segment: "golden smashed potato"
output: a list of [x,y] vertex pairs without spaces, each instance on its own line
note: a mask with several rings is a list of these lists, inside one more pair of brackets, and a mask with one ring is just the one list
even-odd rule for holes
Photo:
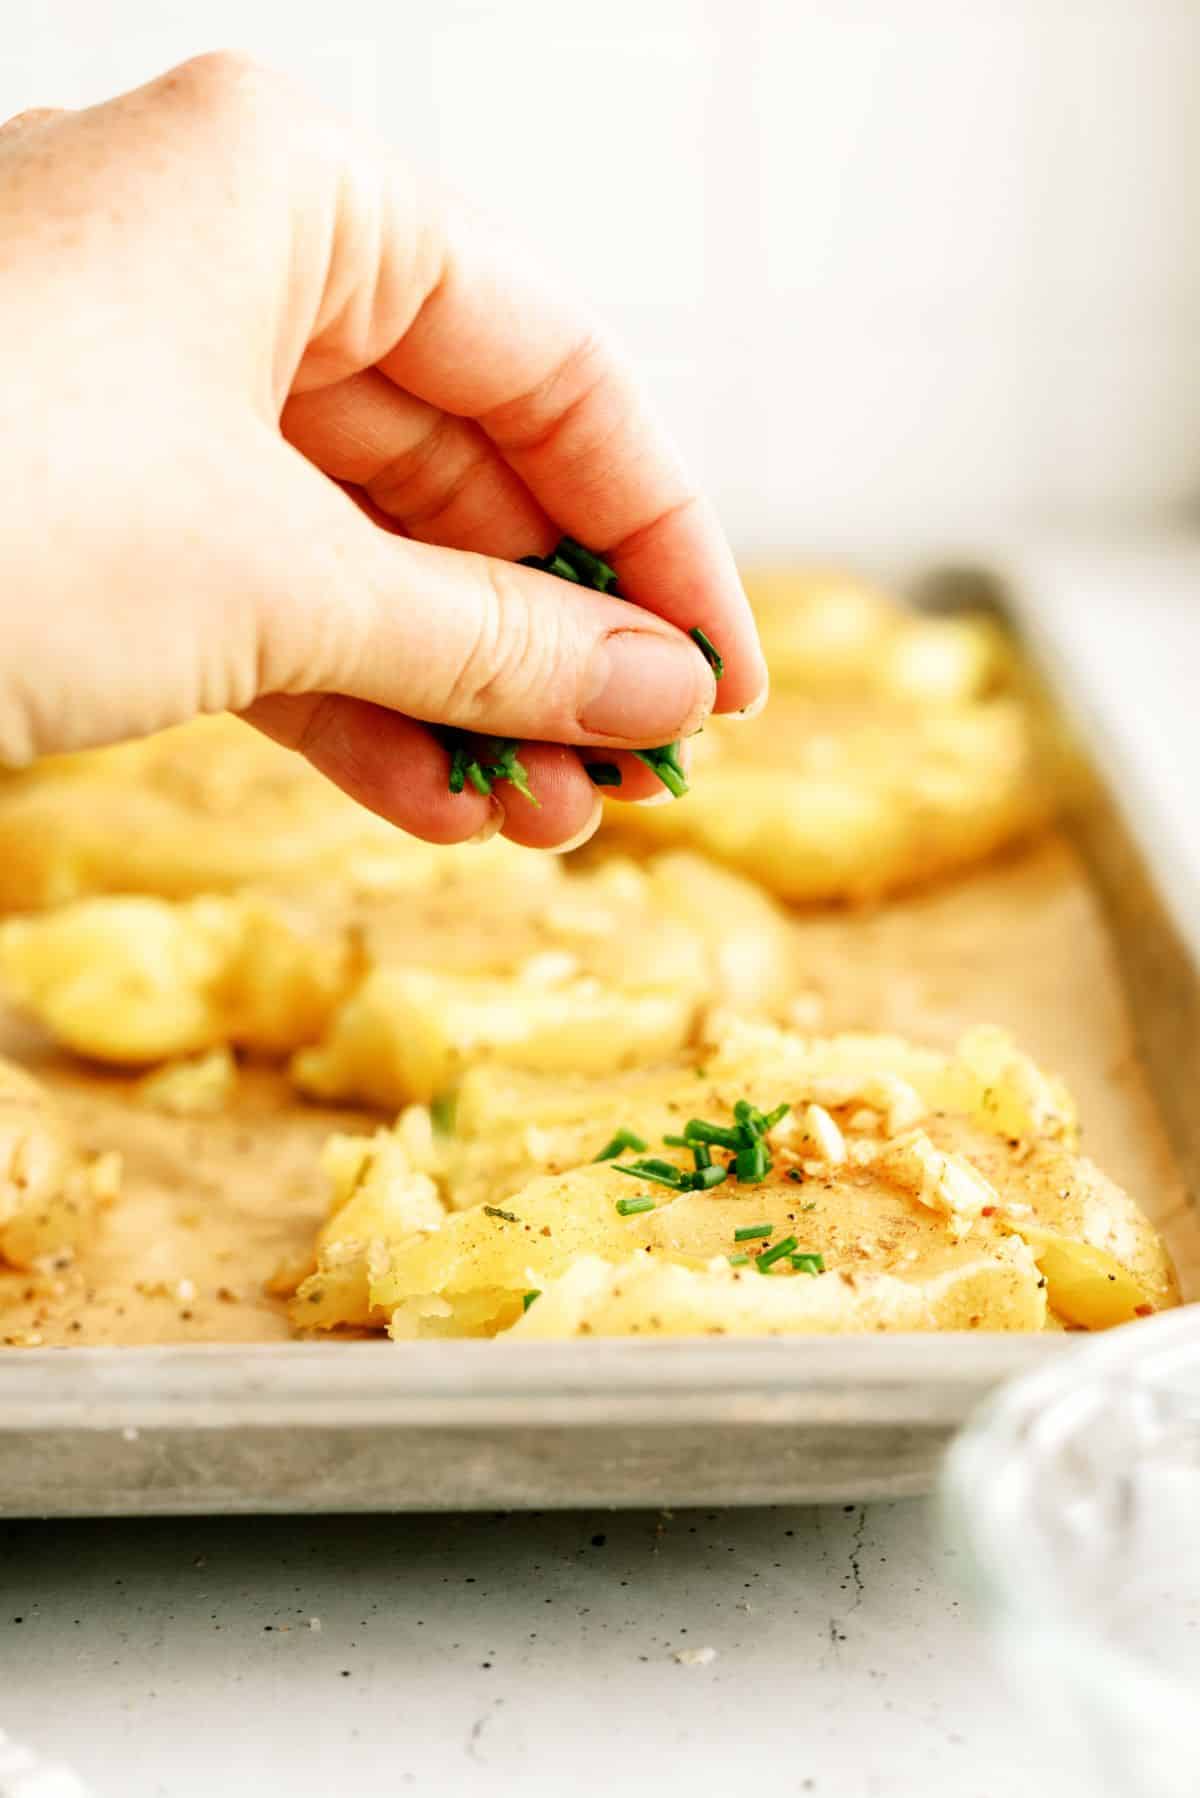
[[349,990],[354,969],[353,944],[344,932],[328,932],[304,914],[277,901],[243,894],[175,902],[147,896],[92,898],[49,912],[0,922],[0,987],[73,1052],[112,1064],[136,1066],[193,1054],[230,1043],[278,1056],[317,1038],[339,999]]
[[88,899],[53,911],[0,922],[0,986],[69,1049],[100,1061],[135,1067],[231,1045],[278,1057],[300,1049],[292,1068],[297,1085],[313,1097],[350,1099],[389,1108],[446,1092],[475,1060],[498,1059],[529,1068],[595,1071],[661,1058],[690,1039],[707,1005],[768,1012],[795,990],[793,941],[785,918],[756,887],[692,855],[668,853],[642,866],[614,859],[590,869],[532,855],[487,877],[485,908],[465,865],[396,896],[350,897],[340,888],[315,889],[302,907],[270,893],[244,893],[181,901],[135,896]]
[[915,713],[834,700],[814,700],[776,692],[762,717],[752,720],[713,719],[695,743],[691,792],[671,807],[610,807],[608,830],[627,845],[684,845],[707,853],[794,904],[873,899],[965,869],[1046,823],[1051,808],[1026,707],[1013,696]]
[[25,770],[0,774],[0,911],[34,911],[94,895],[137,893],[182,898],[264,884],[295,890],[300,883],[330,878],[364,888],[403,891],[466,861],[480,869],[524,859],[528,854],[499,837],[485,846],[438,848],[406,835],[357,805],[302,758],[229,715],[197,720],[136,742],[42,760]]
[[925,616],[901,605],[885,590],[845,571],[753,568],[744,573],[744,584],[756,616],[775,690],[818,697],[842,696],[919,707],[959,706],[987,696],[1012,677],[1012,648],[1000,627],[985,615]]
[[119,1157],[107,1153],[87,1160],[77,1153],[47,1092],[30,1074],[8,1062],[0,1059],[0,1262],[27,1270],[43,1259],[71,1258],[91,1234],[97,1209],[117,1197],[120,1177]]
[[691,1039],[705,1010],[714,1003],[746,1011],[769,1011],[795,990],[794,948],[786,920],[757,889],[692,855],[666,855],[642,867],[617,859],[581,871],[561,868],[557,880],[529,889],[520,879],[489,881],[485,906],[469,895],[470,924],[464,927],[461,895],[448,891],[425,906],[408,905],[400,922],[402,940],[366,929],[362,944],[372,970],[334,1015],[322,1043],[296,1056],[292,1074],[303,1091],[324,1099],[356,1099],[391,1108],[445,1094],[477,1063],[497,1062],[543,1072],[599,1072],[661,1059]]
[[[392,1336],[755,1333],[870,1330],[1098,1328],[1178,1302],[1175,1276],[1163,1244],[1134,1203],[1079,1154],[1070,1097],[996,1030],[972,1031],[950,1056],[887,1037],[801,1038],[764,1025],[733,1021],[702,1064],[692,1056],[604,1078],[545,1078],[508,1068],[475,1068],[461,1087],[453,1133],[438,1133],[420,1107],[408,1110],[397,1125],[386,1180],[401,1229],[389,1233],[379,1196],[372,1203],[369,1229],[334,1214],[318,1247],[318,1268],[298,1290],[291,1314],[298,1328],[387,1320]],[[728,1133],[739,1123],[738,1105],[756,1107],[769,1166],[695,1175],[692,1147],[663,1141],[707,1125]],[[344,1315],[331,1314],[329,1301],[349,1239],[366,1283]],[[413,1226],[405,1206],[440,1189],[448,1211]],[[721,1169],[734,1151],[717,1145],[708,1151]]]
[[1019,695],[1012,649],[997,623],[985,616],[929,617],[913,612],[867,581],[826,571],[751,571],[745,576],[772,676],[772,701],[758,720],[713,718],[694,741],[691,791],[675,805],[649,808],[609,804],[606,830],[629,846],[682,845],[705,852],[791,902],[810,904],[873,899],[968,868],[1030,832],[1050,817],[1049,783],[1028,701]]

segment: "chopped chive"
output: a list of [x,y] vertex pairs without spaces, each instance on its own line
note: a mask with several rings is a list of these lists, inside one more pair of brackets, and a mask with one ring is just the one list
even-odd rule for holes
[[749,1254],[742,1252],[731,1254],[727,1257],[728,1263],[731,1267],[741,1266],[749,1264],[751,1258]]
[[744,1226],[734,1231],[734,1242],[748,1241],[771,1236],[775,1225],[767,1222]]
[[686,1185],[692,1190],[709,1190],[724,1182],[728,1176],[725,1166],[711,1164],[698,1168],[685,1178]]
[[602,592],[613,590],[617,579],[615,570],[602,558],[582,544],[569,537],[563,537],[556,548],[555,555],[564,559],[572,566],[577,578],[595,590]]
[[789,1258],[792,1266],[795,1270],[814,1275],[826,1271],[823,1256],[820,1252],[791,1254]]
[[686,774],[679,759],[679,746],[677,742],[662,747],[633,751],[634,756],[652,771],[675,798],[683,797],[689,790]]
[[616,1211],[622,1218],[646,1212],[655,1208],[655,1200],[650,1194],[616,1200]]
[[793,1236],[787,1236],[758,1255],[756,1264],[760,1272],[766,1272],[776,1263],[790,1256],[798,1247],[797,1239]]
[[627,1127],[621,1127],[614,1134],[607,1144],[593,1159],[594,1164],[611,1160],[626,1150],[641,1151],[647,1148],[647,1142]]
[[771,1111],[765,1114],[763,1121],[765,1131],[769,1131],[787,1115],[791,1108],[790,1104],[785,1102],[777,1106]]
[[449,779],[449,790],[456,794],[461,793],[464,789],[468,756],[465,746],[457,742],[452,749]]
[[707,1144],[701,1143],[691,1144],[694,1166],[698,1170],[707,1169],[713,1165],[711,1152]]
[[652,1160],[624,1164],[616,1162],[611,1163],[613,1169],[634,1178],[649,1180],[677,1191],[683,1190],[683,1174],[669,1163]]
[[490,739],[487,748],[492,759],[485,764],[487,774],[492,781],[507,780],[533,805],[540,808],[540,802],[529,786],[527,771],[518,758],[519,741],[510,739]]
[[522,1221],[513,1213],[490,1205],[483,1205],[484,1214],[513,1223],[518,1223]]
[[580,584],[581,578],[580,574],[560,551],[556,550],[543,564],[545,571],[576,584]]
[[523,1312],[527,1312],[536,1299],[541,1295],[541,1289],[531,1289],[524,1293],[522,1298]]
[[641,1170],[654,1175],[661,1179],[670,1179],[676,1182],[681,1182],[683,1178],[682,1172],[673,1164],[661,1158],[653,1157],[647,1157],[638,1161],[635,1165]]
[[449,1134],[454,1131],[456,1115],[456,1097],[452,1094],[443,1094],[433,1100],[430,1106],[430,1115],[434,1130],[440,1134]]
[[623,783],[623,777],[620,769],[615,763],[598,761],[585,763],[585,770],[594,785],[598,787],[620,787]]
[[713,671],[715,679],[719,680],[724,676],[725,668],[723,659],[707,635],[699,627],[695,627],[688,633],[704,655]]
[[685,1125],[684,1136],[688,1143],[705,1143],[735,1149],[742,1147],[740,1134],[737,1130],[698,1119],[692,1119]]
[[752,1143],[738,1150],[735,1160],[737,1180],[742,1183],[754,1183],[761,1182],[770,1170],[772,1165],[763,1142],[756,1138]]
[[691,1147],[689,1140],[685,1136],[670,1134],[665,1134],[662,1139],[664,1144],[669,1146],[684,1147]]
[[734,1116],[737,1122],[743,1126],[749,1128],[756,1134],[761,1133],[765,1120],[761,1111],[747,1100],[738,1100],[734,1107]]
[[492,782],[477,759],[473,759],[466,764],[465,771],[466,778],[480,794],[486,796],[490,795],[492,788]]

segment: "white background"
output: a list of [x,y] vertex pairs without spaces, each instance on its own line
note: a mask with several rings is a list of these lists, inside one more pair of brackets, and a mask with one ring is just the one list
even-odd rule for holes
[[545,246],[627,336],[741,547],[853,547],[868,537],[913,537],[937,549],[981,529],[1177,520],[1200,487],[1200,20],[1199,0],[645,0],[92,0],[0,0],[0,114],[35,102],[81,104],[133,83],[195,50],[236,43],[291,69],[325,98],[456,182]]

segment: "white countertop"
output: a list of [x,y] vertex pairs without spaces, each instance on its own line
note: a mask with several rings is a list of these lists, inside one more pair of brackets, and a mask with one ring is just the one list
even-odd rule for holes
[[[1006,1798],[1047,1782],[1047,1756],[992,1671],[955,1554],[941,1543],[931,1506],[912,1504],[736,1512],[620,1513],[0,1524],[0,1721],[14,1738],[69,1762],[101,1798],[201,1798],[244,1793],[340,1798],[352,1792],[578,1797],[692,1791],[700,1798],[743,1789],[759,1798]],[[708,1664],[680,1664],[681,1650],[715,1649]],[[1084,1797],[1056,1773],[1057,1798]]]

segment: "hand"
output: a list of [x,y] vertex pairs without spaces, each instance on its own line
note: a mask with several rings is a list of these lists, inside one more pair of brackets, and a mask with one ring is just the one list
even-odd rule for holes
[[[725,539],[609,342],[507,240],[303,102],[280,79],[224,53],[191,61],[142,89],[84,113],[23,114],[0,133],[0,763],[141,735],[207,710],[233,709],[299,752],[357,799],[418,836],[447,843],[502,829],[517,840],[549,848],[591,834],[600,806],[582,760],[617,760],[626,798],[659,792],[654,776],[619,750],[667,742],[696,729],[710,710],[741,711],[765,695],[766,671]],[[448,793],[448,755],[427,722],[531,740],[522,752],[540,810],[503,783],[491,796]],[[517,556],[546,553],[565,532],[614,563],[628,604],[515,565]],[[726,658],[720,690],[685,632],[700,625]]]

